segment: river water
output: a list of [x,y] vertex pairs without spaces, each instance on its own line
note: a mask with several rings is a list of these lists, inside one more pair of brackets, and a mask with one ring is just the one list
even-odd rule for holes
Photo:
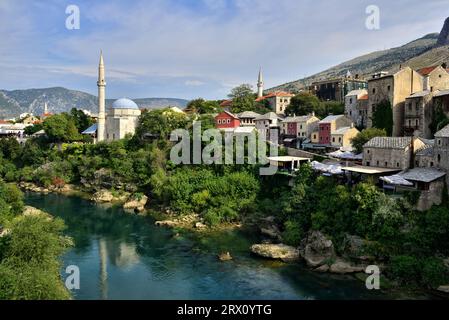
[[[136,216],[124,212],[121,208],[100,206],[76,197],[68,197],[54,194],[44,195],[27,193],[26,203],[63,219],[67,226],[66,234],[74,238],[75,246],[62,257],[64,267],[61,273],[64,279],[67,275],[64,268],[69,265],[77,265],[80,271],[80,290],[71,290],[75,299],[253,299],[259,300],[270,299],[383,299],[388,298],[381,292],[368,291],[363,283],[349,276],[336,276],[313,273],[301,264],[287,264],[260,259],[250,254],[249,247],[258,240],[254,232],[244,231],[228,231],[200,237],[192,234],[173,235],[173,231],[155,226],[152,218]],[[223,251],[229,251],[235,260],[228,262],[220,262],[216,256]]]

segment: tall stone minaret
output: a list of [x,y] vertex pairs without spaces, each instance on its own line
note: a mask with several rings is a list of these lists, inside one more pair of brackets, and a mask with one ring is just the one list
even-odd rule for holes
[[48,105],[46,101],[44,104],[44,113],[42,114],[47,115],[48,113]]
[[105,141],[105,89],[106,85],[105,78],[105,70],[103,57],[102,50],[100,56],[99,69],[99,73],[97,85],[98,87],[98,113],[97,136],[97,142]]
[[263,97],[264,85],[262,71],[261,67],[259,71],[257,86],[258,90],[258,98],[259,98]]

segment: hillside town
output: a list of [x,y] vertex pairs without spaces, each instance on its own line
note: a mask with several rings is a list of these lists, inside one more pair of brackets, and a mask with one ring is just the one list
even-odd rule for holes
[[[219,112],[210,114],[215,118],[215,127],[228,133],[250,133],[254,131],[263,136],[269,141],[287,150],[288,156],[275,159],[278,166],[292,174],[299,169],[295,164],[305,160],[311,161],[313,169],[325,175],[335,176],[344,183],[352,184],[372,178],[383,191],[398,193],[409,191],[419,191],[421,195],[417,206],[418,210],[427,210],[442,202],[442,192],[449,180],[449,122],[444,126],[431,128],[439,116],[449,116],[449,70],[445,64],[414,70],[409,67],[402,68],[396,73],[379,72],[364,80],[348,71],[344,78],[315,81],[306,89],[294,94],[282,91],[265,91],[263,73],[259,71],[255,101],[264,105],[269,112],[262,114],[249,109],[233,114],[233,99],[220,100]],[[98,115],[83,111],[94,123],[81,133],[92,138],[93,143],[123,139],[128,134],[134,134],[142,111],[134,101],[126,98],[119,99],[106,109],[106,85],[104,60],[101,52],[99,65],[98,94]],[[45,135],[43,128],[30,135],[25,134],[27,127],[40,125],[52,114],[45,103],[43,115],[22,114],[18,118],[0,122],[0,136],[17,138],[23,144],[27,138]],[[304,115],[296,115],[289,110],[292,99],[301,94],[312,95],[323,101],[333,101],[344,106],[344,114],[328,114],[320,119],[314,112]],[[356,150],[353,146],[353,140],[365,130],[376,127],[374,121],[376,110],[381,104],[387,104],[392,116],[391,128],[384,128],[390,135],[373,137],[363,145],[363,150]],[[196,110],[183,110],[172,106],[171,111],[196,119]]]

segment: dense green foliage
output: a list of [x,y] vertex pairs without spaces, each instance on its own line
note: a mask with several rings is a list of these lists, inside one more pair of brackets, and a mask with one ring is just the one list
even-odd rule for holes
[[196,99],[192,100],[186,105],[185,112],[191,113],[204,114],[210,114],[222,112],[219,102],[214,100],[205,100],[201,98]]
[[387,133],[385,129],[372,128],[368,128],[363,130],[354,137],[351,141],[353,147],[356,151],[358,153],[362,153],[363,151],[363,146],[369,141],[375,137],[384,137],[388,134]]
[[317,116],[323,118],[330,114],[335,114],[335,115],[344,113],[344,104],[334,101],[321,101],[315,95],[306,92],[302,92],[297,95],[293,97],[289,106],[286,110],[286,114],[290,116],[294,115],[301,116],[310,114],[314,112]]
[[384,100],[375,106],[373,113],[372,124],[373,122],[373,127],[380,129],[384,129],[389,137],[393,132],[393,110],[391,104],[388,100]]
[[0,299],[69,299],[70,295],[63,285],[59,275],[60,264],[59,257],[70,244],[69,240],[61,235],[65,225],[61,219],[54,219],[47,215],[34,215],[22,216],[23,204],[23,195],[17,187],[6,184],[0,180],[0,229],[9,231],[0,238]]
[[434,114],[432,122],[429,126],[430,130],[431,130],[432,136],[437,132],[442,129],[447,125],[449,124],[449,118],[444,111],[443,108],[442,104],[440,100],[437,100],[436,104],[435,102],[435,107]]
[[385,194],[369,182],[360,183],[352,188],[338,184],[331,178],[319,176],[315,177],[304,167],[289,195],[283,197],[282,219],[285,227],[284,237],[287,242],[296,246],[308,230],[319,230],[332,238],[337,248],[342,248],[345,235],[354,235],[370,241],[370,246],[366,249],[377,259],[390,261],[391,267],[387,270],[387,274],[401,282],[409,284],[413,283],[433,288],[444,283],[449,280],[447,272],[440,257],[449,257],[449,212],[447,204],[440,206],[435,206],[429,211],[424,213],[415,211],[405,198],[393,198]]

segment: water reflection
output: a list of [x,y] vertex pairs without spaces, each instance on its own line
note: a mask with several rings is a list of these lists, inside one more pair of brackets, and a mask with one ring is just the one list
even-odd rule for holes
[[[155,227],[152,219],[139,217],[125,213],[120,208],[110,207],[101,207],[80,199],[55,195],[45,195],[28,194],[26,198],[27,203],[47,211],[64,219],[67,226],[67,233],[74,238],[76,246],[62,258],[65,265],[75,264],[81,269],[81,289],[73,293],[76,299],[347,299],[380,297],[379,293],[368,292],[360,282],[346,278],[315,274],[297,265],[290,265],[253,258],[248,251],[250,245],[256,241],[254,233],[238,232],[230,232],[199,238],[188,236],[173,237],[171,230]],[[218,261],[217,254],[223,251],[230,251],[234,258],[232,262],[224,263]]]

